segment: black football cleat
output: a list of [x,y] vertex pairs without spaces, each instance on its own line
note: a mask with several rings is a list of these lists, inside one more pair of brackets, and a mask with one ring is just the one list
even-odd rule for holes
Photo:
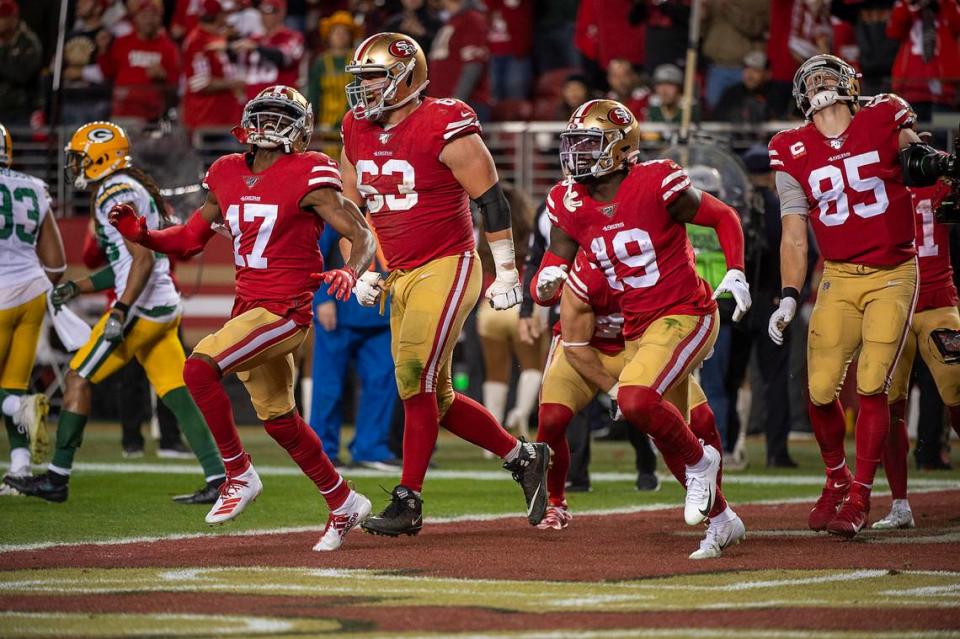
[[184,504],[211,504],[215,503],[218,497],[220,487],[226,479],[220,478],[210,482],[208,482],[205,486],[190,494],[177,495],[171,498],[175,503]]
[[515,459],[504,463],[503,467],[512,473],[513,478],[519,483],[523,491],[527,507],[527,514],[529,523],[535,526],[541,522],[546,513],[548,499],[546,482],[548,470],[550,466],[551,452],[549,446],[544,443],[528,443],[522,437],[520,451]]
[[24,495],[38,497],[51,502],[61,503],[67,500],[69,491],[67,482],[60,483],[51,481],[49,472],[40,475],[20,477],[8,476],[3,479],[5,484],[15,489]]
[[370,516],[361,524],[361,528],[366,532],[371,534],[395,537],[402,535],[414,536],[418,534],[422,528],[422,499],[416,492],[402,485],[397,485],[391,494],[391,502],[380,514]]

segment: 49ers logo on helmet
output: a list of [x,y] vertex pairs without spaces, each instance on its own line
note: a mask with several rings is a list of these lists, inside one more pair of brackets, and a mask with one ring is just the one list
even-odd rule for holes
[[408,57],[414,55],[417,51],[417,50],[414,44],[405,40],[395,40],[388,46],[388,52],[395,57]]
[[614,124],[622,126],[629,124],[632,120],[632,118],[627,110],[622,107],[615,107],[608,112],[607,117]]

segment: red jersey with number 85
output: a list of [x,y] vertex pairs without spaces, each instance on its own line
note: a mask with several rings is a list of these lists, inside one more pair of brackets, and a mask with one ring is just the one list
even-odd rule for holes
[[685,226],[671,219],[667,207],[691,186],[685,171],[669,159],[633,164],[611,202],[598,202],[590,196],[587,187],[572,181],[565,181],[553,187],[547,197],[547,212],[550,219],[578,243],[603,272],[610,288],[621,294],[620,301],[625,321],[624,334],[626,339],[637,339],[654,320],[667,315],[704,315],[716,310],[709,285],[698,276]]
[[812,122],[777,134],[768,145],[772,170],[786,172],[800,183],[808,199],[810,223],[822,255],[826,260],[859,264],[874,267],[892,267],[915,256],[911,197],[903,181],[899,156],[899,137],[901,129],[911,126],[915,117],[909,105],[896,95],[879,95],[857,112],[845,132],[839,137],[829,138],[820,133]]
[[438,258],[470,252],[476,248],[468,195],[448,167],[439,160],[445,145],[460,137],[480,132],[480,125],[473,110],[460,100],[425,97],[420,105],[402,121],[388,129],[367,120],[356,120],[351,111],[343,118],[342,128],[345,157],[355,166],[358,192],[365,199],[382,251],[390,269],[410,270]]
[[943,198],[949,194],[950,188],[941,181],[932,186],[911,189],[915,211],[916,240],[919,269],[919,288],[916,312],[937,308],[955,306],[958,302],[958,295],[953,279],[953,271],[951,263],[949,226],[936,221],[935,212]]
[[232,154],[221,157],[210,167],[204,180],[204,186],[216,197],[225,226],[233,241],[236,281],[236,297],[232,317],[258,306],[283,317],[290,317],[300,325],[309,324],[312,316],[312,299],[318,283],[309,276],[323,270],[323,260],[317,243],[323,228],[323,220],[313,212],[301,208],[300,201],[311,191],[321,188],[342,189],[338,165],[326,155],[316,152],[285,154],[264,171],[253,174],[245,154]]

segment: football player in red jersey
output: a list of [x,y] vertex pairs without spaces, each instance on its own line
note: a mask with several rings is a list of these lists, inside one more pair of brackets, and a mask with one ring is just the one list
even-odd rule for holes
[[547,212],[553,224],[549,248],[530,287],[535,301],[546,306],[554,303],[578,248],[583,248],[603,272],[610,287],[621,294],[627,362],[618,376],[617,401],[626,420],[651,437],[665,457],[677,457],[685,468],[687,491],[683,518],[690,526],[702,522],[710,513],[715,503],[721,454],[713,445],[702,445],[689,426],[688,376],[710,352],[718,331],[718,311],[707,284],[697,275],[685,223],[715,227],[729,269],[715,293],[732,292],[738,306],[733,318],[738,321],[752,303],[743,271],[745,243],[737,213],[718,199],[693,187],[684,170],[670,160],[633,163],[639,144],[639,127],[633,113],[614,100],[593,100],[576,109],[561,137],[560,158],[566,178],[547,195]]
[[[203,182],[208,191],[205,203],[185,224],[150,232],[132,207],[118,206],[111,212],[110,221],[127,239],[163,253],[182,255],[196,254],[215,233],[212,224],[222,220],[233,243],[236,272],[236,299],[230,319],[221,329],[200,341],[184,366],[184,380],[215,438],[228,473],[216,504],[206,517],[207,524],[220,524],[235,517],[261,493],[262,484],[238,436],[229,399],[220,379],[235,372],[247,389],[254,407],[269,434],[284,448],[324,495],[330,510],[327,526],[314,550],[336,550],[349,530],[371,512],[369,499],[351,490],[330,462],[316,434],[297,413],[293,397],[294,353],[308,333],[312,315],[312,300],[319,278],[330,284],[331,291],[345,300],[356,280],[356,273],[368,268],[375,251],[374,237],[356,206],[341,195],[341,177],[335,162],[321,153],[305,151],[313,129],[312,107],[297,90],[280,85],[265,89],[245,106],[241,125],[233,130],[240,142],[251,145],[249,152],[224,155],[211,166]],[[353,244],[351,258],[342,269],[324,272],[317,241],[327,222]]]
[[360,303],[373,305],[383,289],[390,291],[392,348],[398,388],[405,414],[402,478],[385,510],[362,524],[365,531],[391,536],[417,534],[422,526],[422,501],[419,495],[440,426],[500,457],[523,488],[530,524],[540,523],[546,508],[546,476],[550,453],[547,445],[522,442],[505,431],[482,405],[452,390],[450,374],[451,356],[465,320],[478,299],[482,272],[477,258],[469,202],[471,198],[479,207],[496,269],[496,278],[485,294],[495,309],[503,310],[520,303],[521,293],[514,255],[509,205],[499,184],[495,165],[479,134],[480,128],[475,111],[459,100],[422,97],[427,81],[426,57],[411,37],[393,33],[380,33],[363,40],[346,70],[357,78],[346,89],[352,107],[341,123],[344,145],[341,159],[345,194],[368,212],[392,275],[381,284],[377,272],[365,273],[355,289]]
[[[585,250],[579,249],[565,285],[560,304],[560,321],[556,324],[541,395],[538,440],[547,443],[554,452],[554,463],[548,474],[549,510],[538,528],[545,530],[565,528],[573,518],[563,497],[569,461],[566,429],[574,415],[585,407],[599,391],[609,396],[613,419],[623,419],[617,405],[618,379],[626,363],[625,346],[622,331],[624,319],[621,311],[619,294],[610,287],[602,271],[590,262]],[[718,472],[716,500],[709,514],[709,527],[699,549],[690,555],[691,559],[719,558],[725,548],[740,542],[746,534],[743,522],[727,504],[722,492],[722,472]],[[721,444],[713,413],[700,386],[691,377],[689,391],[690,427],[696,436],[719,451]],[[682,458],[664,454],[665,462],[682,486],[686,484],[686,469]]]
[[890,513],[873,524],[874,529],[912,528],[915,524],[907,497],[907,461],[909,442],[905,420],[910,374],[917,351],[932,374],[944,404],[948,407],[952,428],[960,435],[960,369],[954,364],[948,364],[936,347],[932,333],[938,329],[960,330],[960,316],[957,290],[953,280],[948,227],[936,221],[935,212],[940,202],[949,192],[949,186],[940,181],[935,186],[910,189],[915,211],[915,231],[919,268],[919,290],[916,308],[906,339],[906,343],[895,371],[889,393],[890,411],[890,430],[883,456],[884,469],[891,490],[893,501]]
[[[794,96],[808,123],[774,136],[769,145],[771,168],[775,170],[783,220],[781,247],[782,295],[780,305],[770,318],[769,334],[776,343],[782,343],[782,332],[794,316],[806,273],[808,219],[826,263],[809,330],[808,359],[810,400],[808,410],[826,468],[827,482],[808,519],[810,528],[852,538],[867,522],[871,487],[889,429],[888,388],[907,333],[916,300],[917,269],[912,206],[907,186],[930,184],[943,174],[956,175],[960,167],[954,158],[921,143],[911,127],[915,118],[909,105],[895,95],[880,95],[860,107],[857,72],[839,57],[818,54],[800,66],[794,80]],[[844,453],[845,422],[838,396],[848,365],[858,351],[857,388],[860,407],[856,431],[856,475],[850,476]]]

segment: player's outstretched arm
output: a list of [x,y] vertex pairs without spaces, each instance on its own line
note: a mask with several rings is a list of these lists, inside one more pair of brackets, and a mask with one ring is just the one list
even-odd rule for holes
[[221,216],[216,198],[212,192],[208,192],[204,203],[188,220],[185,224],[172,226],[161,230],[149,230],[144,217],[138,215],[135,209],[128,204],[119,204],[113,207],[108,215],[108,220],[128,242],[141,245],[151,250],[180,257],[188,257],[199,253],[215,232],[210,225]]
[[537,272],[531,282],[530,293],[537,304],[543,306],[553,306],[559,299],[563,284],[567,277],[570,265],[576,256],[578,248],[578,243],[562,229],[555,224],[551,227],[549,248],[544,254]]
[[36,247],[36,252],[42,266],[49,280],[54,284],[58,283],[66,269],[65,254],[62,240],[58,226],[51,211],[45,217],[40,229]]
[[312,210],[344,238],[349,241],[351,246],[348,260],[343,268],[316,274],[317,278],[330,285],[328,292],[342,302],[348,298],[357,281],[357,274],[366,271],[373,259],[376,251],[376,241],[366,221],[354,202],[344,196],[337,190],[330,188],[321,188],[309,192],[301,202],[301,208]]
[[516,265],[509,204],[500,185],[495,163],[479,135],[474,133],[456,139],[446,145],[440,155],[441,162],[446,165],[479,209],[484,223],[485,237],[490,247],[496,270],[496,280],[487,290],[486,295],[494,309],[501,310],[513,307],[523,301],[518,271]]

